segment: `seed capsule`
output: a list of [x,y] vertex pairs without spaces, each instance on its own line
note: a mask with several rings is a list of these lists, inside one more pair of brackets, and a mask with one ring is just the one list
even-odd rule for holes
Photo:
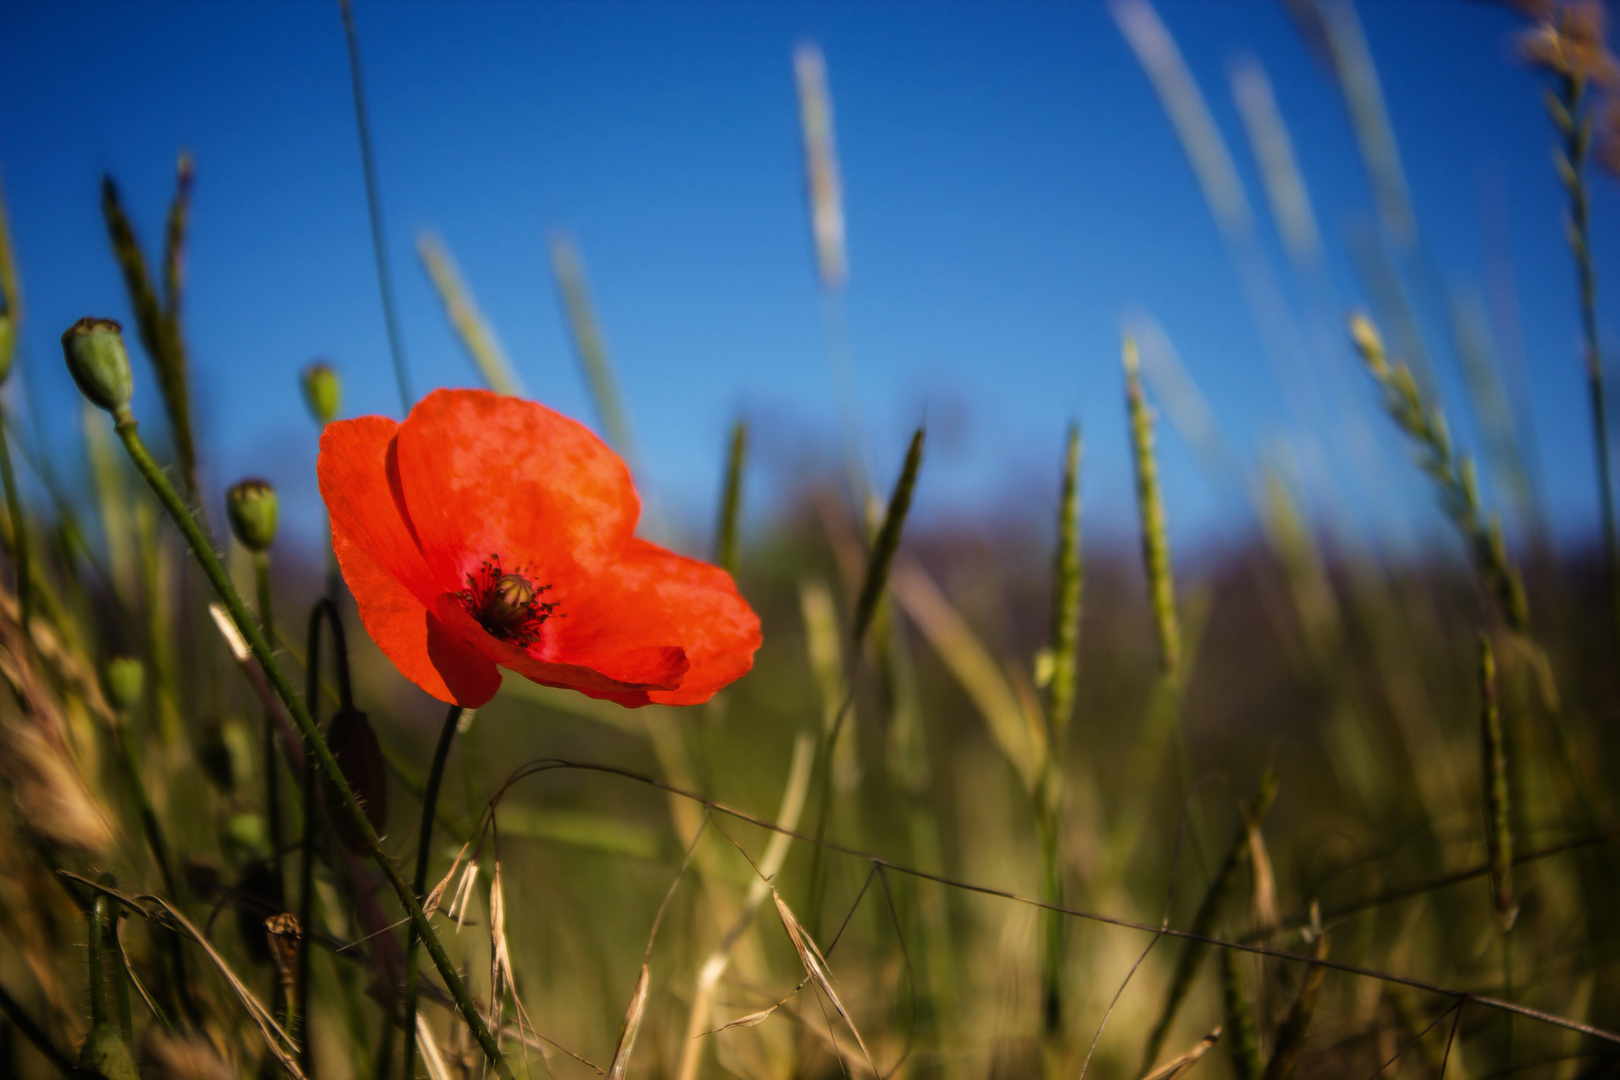
[[[327,742],[340,769],[375,832],[380,835],[385,831],[387,817],[387,785],[383,759],[378,741],[365,713],[351,708],[340,711],[333,719],[326,735]],[[342,799],[335,786],[322,775],[322,793],[334,831],[346,848],[358,855],[368,851],[365,838],[341,806]]]
[[84,317],[69,327],[62,337],[64,356],[71,375],[83,394],[98,407],[115,414],[127,407],[133,392],[132,376],[120,324],[113,320]]
[[273,541],[276,533],[278,508],[276,492],[271,484],[261,479],[246,479],[229,488],[226,495],[227,513],[233,533],[240,542],[251,551],[260,552],[267,550]]
[[341,382],[335,369],[328,362],[316,360],[305,367],[302,377],[302,387],[307,407],[317,423],[323,426],[336,418],[340,406]]
[[130,710],[136,708],[141,702],[144,691],[144,665],[139,659],[131,657],[115,657],[108,662],[105,671],[105,682],[109,697],[119,710]]
[[85,1080],[138,1080],[138,1074],[132,1053],[118,1029],[109,1024],[100,1024],[92,1030],[83,1045],[74,1075]]

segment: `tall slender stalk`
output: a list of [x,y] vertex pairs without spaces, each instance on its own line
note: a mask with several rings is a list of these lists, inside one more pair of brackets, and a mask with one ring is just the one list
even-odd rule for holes
[[1062,972],[1064,919],[1055,909],[1063,904],[1060,822],[1065,738],[1074,701],[1083,581],[1080,541],[1079,475],[1082,445],[1078,425],[1071,425],[1068,434],[1058,516],[1058,547],[1054,562],[1052,612],[1047,692],[1047,759],[1035,796],[1035,813],[1040,845],[1042,900],[1052,908],[1043,913],[1043,1012],[1045,1031],[1049,1037],[1062,1034]]
[[1586,105],[1587,79],[1573,68],[1558,75],[1556,95],[1548,97],[1548,110],[1562,141],[1556,164],[1569,201],[1568,236],[1575,264],[1583,352],[1591,411],[1604,544],[1609,576],[1611,615],[1620,648],[1620,537],[1616,524],[1603,367],[1596,320],[1595,273],[1591,249],[1590,198],[1585,168],[1591,138],[1591,117]]
[[490,1063],[504,1080],[516,1079],[460,975],[435,934],[418,897],[384,849],[379,838],[303,702],[276,661],[265,637],[242,601],[198,523],[138,436],[135,420],[126,403],[115,410],[116,429],[133,463],[182,533],[207,578],[226,607],[278,697],[282,700],[306,741],[320,770],[336,791],[344,813],[401,902],[407,916],[423,942],[453,999]]
[[358,38],[350,0],[339,0],[350,64],[351,81],[377,275],[394,372],[403,412],[408,413],[415,399],[411,389],[402,333],[398,317],[389,261],[389,256],[362,72]]
[[[464,713],[462,706],[450,706],[443,724],[424,790],[414,882],[414,893],[421,898],[426,888],[438,791],[453,739]],[[404,1016],[406,1028],[403,1077],[407,1080],[414,1080],[416,1017],[418,978],[416,955],[417,933],[414,923],[408,931],[406,954],[406,983]]]

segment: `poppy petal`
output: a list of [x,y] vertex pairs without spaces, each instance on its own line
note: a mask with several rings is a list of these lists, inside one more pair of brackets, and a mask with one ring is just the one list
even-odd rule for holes
[[590,696],[618,700],[627,696],[637,704],[647,704],[649,692],[678,689],[690,666],[683,649],[678,646],[641,647],[595,657],[588,662],[556,662],[540,658],[490,634],[465,610],[456,594],[447,593],[438,598],[434,612],[447,631],[478,650],[490,660],[540,684],[576,689]]
[[438,574],[451,574],[459,587],[484,559],[499,556],[509,572],[528,565],[548,585],[604,565],[632,535],[641,508],[628,471],[621,459],[584,426],[536,403],[481,390],[436,390],[419,402],[401,427],[398,440],[399,467],[405,504],[428,562]]
[[440,677],[456,703],[468,708],[477,708],[487,703],[500,688],[501,677],[495,662],[447,626],[431,611],[425,612],[427,653],[435,671]]
[[584,586],[578,599],[559,592],[560,607],[568,616],[550,640],[542,640],[539,656],[599,668],[597,657],[622,654],[668,642],[679,643],[690,666],[679,686],[648,690],[651,702],[681,705],[706,702],[718,689],[747,673],[762,639],[758,618],[738,593],[730,576],[720,568],[680,555],[646,541],[634,538],[626,545],[610,571]]
[[[433,592],[429,572],[390,482],[390,464],[397,423],[381,416],[329,423],[322,435],[318,472],[320,487],[330,515],[334,550],[345,580],[357,601],[361,620],[374,642],[405,676],[441,701],[473,704],[454,693],[435,662],[428,636],[429,610],[421,595]],[[457,677],[465,690],[476,685]]]

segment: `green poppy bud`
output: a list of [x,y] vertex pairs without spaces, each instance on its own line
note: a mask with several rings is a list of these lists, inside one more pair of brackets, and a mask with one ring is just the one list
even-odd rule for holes
[[0,309],[0,383],[4,382],[9,375],[13,358],[15,343],[15,321],[9,311]]
[[[374,831],[380,835],[384,832],[387,818],[387,786],[384,762],[377,738],[364,712],[350,708],[340,710],[332,720],[326,736],[327,742],[342,774],[355,795]],[[364,837],[341,806],[341,797],[333,784],[321,775],[322,794],[334,832],[345,847],[355,854],[364,854],[367,850]]]
[[119,322],[113,320],[84,317],[73,324],[62,336],[64,356],[71,375],[83,394],[98,407],[115,414],[127,408],[133,392],[132,376]]
[[82,1047],[77,1067],[72,1075],[83,1080],[138,1080],[138,1073],[132,1053],[118,1029],[110,1024],[100,1024],[92,1030]]
[[336,371],[328,362],[317,360],[307,365],[302,376],[302,387],[307,407],[317,423],[323,426],[335,419],[340,405],[341,383]]
[[144,665],[140,659],[129,657],[115,657],[106,664],[105,681],[108,693],[116,707],[123,711],[136,708],[142,699],[144,690]]
[[275,490],[268,482],[258,479],[246,479],[231,487],[226,493],[226,510],[233,533],[249,551],[260,552],[267,550],[275,538],[277,520],[277,500]]

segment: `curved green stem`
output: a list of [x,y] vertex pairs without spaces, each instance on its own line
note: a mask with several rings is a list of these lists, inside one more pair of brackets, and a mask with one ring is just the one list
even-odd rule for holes
[[139,438],[135,420],[126,405],[115,414],[117,431],[129,456],[181,532],[203,572],[229,612],[267,678],[305,738],[317,766],[338,794],[342,810],[396,893],[415,931],[420,937],[457,1006],[498,1075],[505,1080],[516,1079],[460,975],[431,927],[418,897],[382,847],[381,842],[299,695],[275,660],[266,639],[236,591],[200,526]]
[[[452,742],[464,712],[461,706],[451,706],[443,724],[424,790],[414,882],[415,894],[419,897],[425,893],[438,791]],[[404,1017],[406,1026],[403,1074],[406,1080],[414,1080],[418,977],[416,951],[417,936],[414,924],[408,932],[406,955],[406,981]]]
[[107,1023],[105,993],[104,952],[106,897],[98,894],[91,907],[88,937],[88,971],[92,1030]]

